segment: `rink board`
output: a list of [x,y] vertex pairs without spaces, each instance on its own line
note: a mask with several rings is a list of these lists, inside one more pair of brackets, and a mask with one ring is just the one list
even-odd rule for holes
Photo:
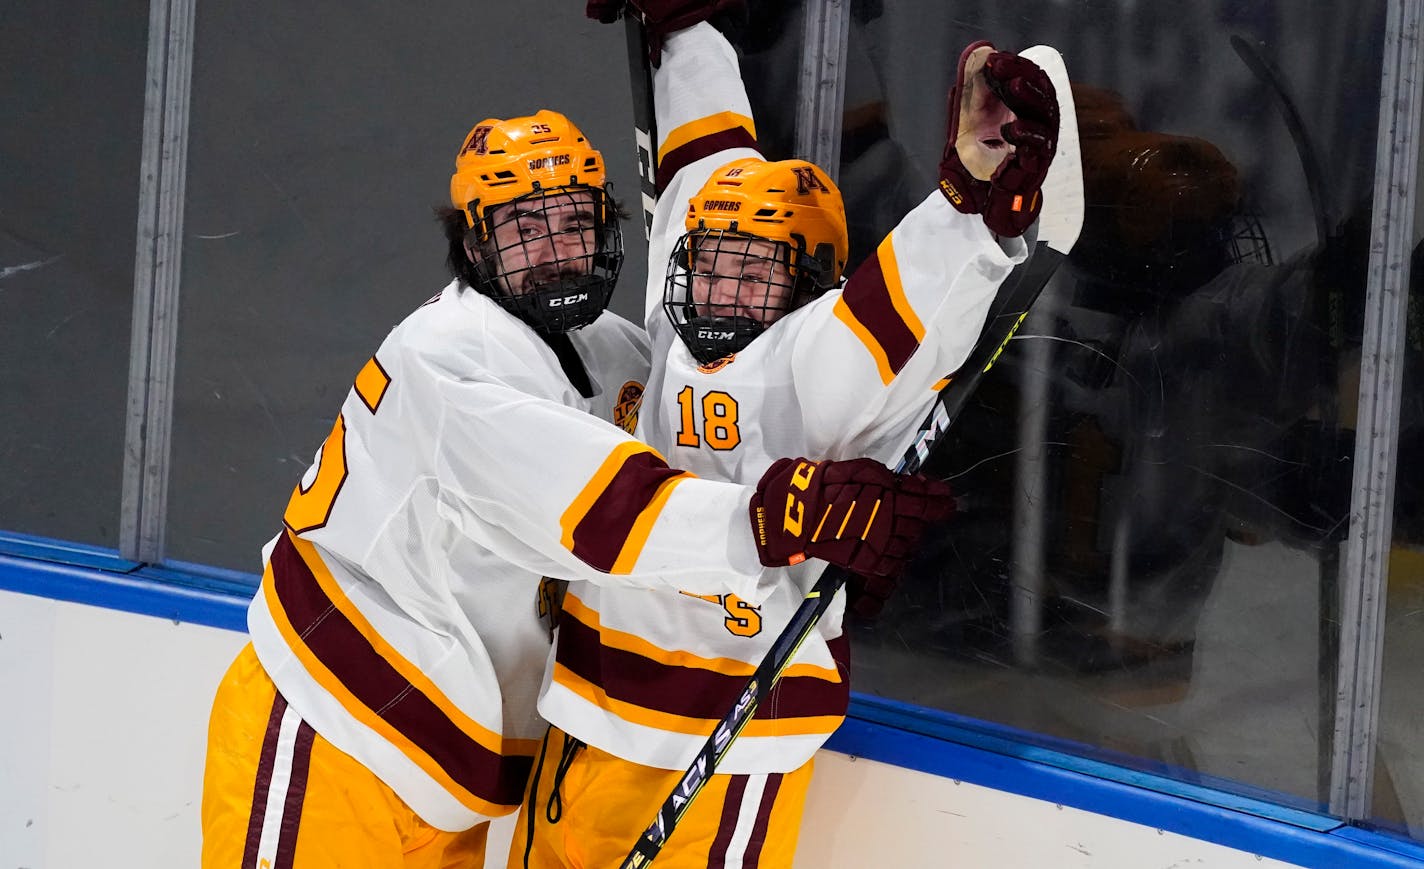
[[[217,680],[245,640],[241,632],[246,601],[237,576],[213,571],[156,570],[95,551],[11,536],[0,542],[0,692],[8,711],[0,720],[0,866],[188,867],[196,864],[203,749],[208,708]],[[996,737],[993,725],[925,732],[912,707],[857,696],[849,721],[819,755],[797,862],[803,867],[926,866],[1044,866],[1149,869],[1153,867],[1424,866],[1424,851],[1413,844],[1341,826],[1329,818],[1160,782],[1018,742],[1007,728]],[[507,840],[511,824],[498,825],[495,840]]]

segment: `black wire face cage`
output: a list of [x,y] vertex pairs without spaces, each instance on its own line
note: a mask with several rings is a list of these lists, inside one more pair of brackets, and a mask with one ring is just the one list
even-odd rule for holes
[[538,189],[510,202],[489,208],[480,226],[479,257],[474,267],[480,283],[476,288],[536,330],[551,333],[567,332],[587,326],[599,317],[609,303],[624,257],[620,225],[612,200],[605,188],[570,184],[559,188]]
[[698,230],[682,235],[670,256],[662,306],[678,334],[698,364],[707,365],[742,350],[779,318],[792,311],[820,289],[821,262],[786,243],[743,232],[728,230]]
[[1274,259],[1258,210],[1254,206],[1247,204],[1233,217],[1229,240],[1230,254],[1231,260],[1236,263],[1253,263],[1261,265],[1273,265]]

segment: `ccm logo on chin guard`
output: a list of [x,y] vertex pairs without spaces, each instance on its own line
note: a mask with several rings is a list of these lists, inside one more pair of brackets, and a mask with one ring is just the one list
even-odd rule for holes
[[697,338],[707,340],[731,340],[734,336],[734,332],[708,329],[699,329],[697,332]]
[[586,293],[580,293],[572,295],[550,299],[547,306],[553,308],[573,305],[588,300],[590,294]]

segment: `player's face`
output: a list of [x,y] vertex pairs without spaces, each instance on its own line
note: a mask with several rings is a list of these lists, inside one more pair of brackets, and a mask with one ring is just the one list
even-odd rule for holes
[[581,276],[590,272],[596,247],[595,201],[592,191],[578,190],[552,193],[544,197],[518,201],[492,208],[489,215],[492,225],[491,242],[486,245],[487,254],[497,259],[499,273],[505,289],[513,295],[521,295],[560,278]]
[[792,281],[787,267],[777,255],[777,245],[769,241],[732,237],[714,237],[699,243],[694,257],[691,284],[692,301],[699,316],[727,317],[742,316],[770,325],[789,311],[792,294]]

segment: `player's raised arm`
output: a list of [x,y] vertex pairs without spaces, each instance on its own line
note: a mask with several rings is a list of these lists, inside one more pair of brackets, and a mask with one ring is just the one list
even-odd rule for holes
[[[650,274],[662,274],[675,241],[681,234],[687,202],[717,167],[736,159],[761,156],[751,110],[734,48],[709,21],[741,11],[742,0],[631,0],[624,13],[639,16],[647,35],[651,54],[655,124],[658,141],[653,143],[659,204],[655,211],[649,246]],[[661,286],[650,280],[646,314],[651,318],[661,319]],[[590,17],[611,21],[617,4],[592,0],[587,8]]]
[[958,371],[976,342],[990,304],[1003,280],[1028,254],[1022,237],[1042,208],[1042,184],[1055,152],[1059,121],[1055,88],[1044,71],[1027,59],[976,42],[961,55],[956,83],[949,93],[947,132],[938,188],[905,217],[847,281],[840,295],[822,299],[804,315],[813,320],[798,332],[796,376],[816,401],[804,403],[809,428],[816,431],[852,433],[898,428],[907,417],[921,413],[935,385]]

